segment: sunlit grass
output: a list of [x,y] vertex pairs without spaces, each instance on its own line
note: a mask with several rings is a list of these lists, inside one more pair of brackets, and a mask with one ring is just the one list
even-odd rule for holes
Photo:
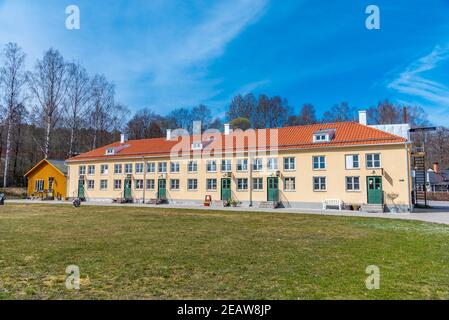
[[[0,299],[219,299],[350,299],[354,298],[369,299],[421,299],[448,298],[449,282],[449,226],[418,222],[368,218],[340,217],[275,213],[256,213],[122,207],[82,207],[77,209],[64,205],[7,205],[0,208]],[[81,272],[81,290],[67,290],[65,286],[65,270],[68,265],[78,265]],[[382,273],[380,290],[367,290],[365,286],[366,267],[370,265],[377,265]]]

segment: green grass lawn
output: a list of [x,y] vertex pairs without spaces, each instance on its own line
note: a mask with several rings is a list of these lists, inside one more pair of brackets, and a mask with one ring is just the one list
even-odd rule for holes
[[[0,208],[0,298],[7,299],[331,299],[397,299],[449,299],[449,226],[396,220],[269,213],[256,213],[122,207],[98,207],[84,206],[78,209],[63,205],[7,205]],[[68,265],[78,265],[81,272],[81,290],[68,290],[65,286],[65,270]],[[377,265],[381,272],[380,290],[367,290],[365,286],[366,267],[370,265]]]

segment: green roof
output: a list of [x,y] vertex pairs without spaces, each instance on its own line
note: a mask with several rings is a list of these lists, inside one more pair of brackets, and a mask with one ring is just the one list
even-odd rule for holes
[[64,160],[54,160],[48,159],[46,160],[50,163],[65,175],[67,175],[68,171],[67,167]]

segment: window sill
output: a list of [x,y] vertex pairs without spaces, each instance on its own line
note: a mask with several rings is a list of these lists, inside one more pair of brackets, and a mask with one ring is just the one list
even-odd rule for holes
[[284,190],[284,192],[290,193],[295,192],[297,191],[295,190]]
[[212,190],[210,189],[205,190],[208,192],[216,192],[219,190],[216,189]]
[[248,192],[248,189],[238,189],[235,191],[240,192]]
[[327,190],[312,190],[315,192],[327,192]]

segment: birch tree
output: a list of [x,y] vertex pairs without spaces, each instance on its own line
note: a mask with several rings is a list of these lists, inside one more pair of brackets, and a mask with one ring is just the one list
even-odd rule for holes
[[67,125],[70,131],[69,146],[69,154],[70,156],[74,154],[75,150],[77,135],[81,126],[86,122],[85,120],[87,115],[88,105],[90,94],[90,80],[86,70],[80,64],[70,63],[67,66],[67,75],[68,79],[66,99],[64,101],[64,108],[66,115],[66,119]]
[[25,98],[24,94],[24,87],[26,80],[24,68],[25,55],[21,48],[16,43],[8,43],[5,47],[4,51],[5,63],[0,69],[0,85],[3,103],[5,117],[4,121],[6,136],[6,143],[4,163],[3,187],[7,187],[7,182],[12,142],[12,132],[15,119],[19,118],[24,111],[23,104]]
[[91,97],[90,102],[91,102],[89,111],[90,115],[90,122],[93,132],[92,148],[95,149],[101,143],[100,139],[101,133],[107,130],[112,125],[114,125],[116,115],[114,111],[115,107],[114,101],[115,91],[114,85],[108,82],[104,75],[95,75],[91,82]]
[[61,105],[66,93],[67,87],[66,65],[59,51],[50,48],[45,54],[42,60],[37,61],[34,72],[29,72],[27,77],[30,85],[30,90],[33,96],[35,104],[33,108],[33,112],[38,121],[43,125],[45,131],[42,145],[42,149],[45,158],[48,158],[50,149],[51,137],[52,132],[61,117]]

